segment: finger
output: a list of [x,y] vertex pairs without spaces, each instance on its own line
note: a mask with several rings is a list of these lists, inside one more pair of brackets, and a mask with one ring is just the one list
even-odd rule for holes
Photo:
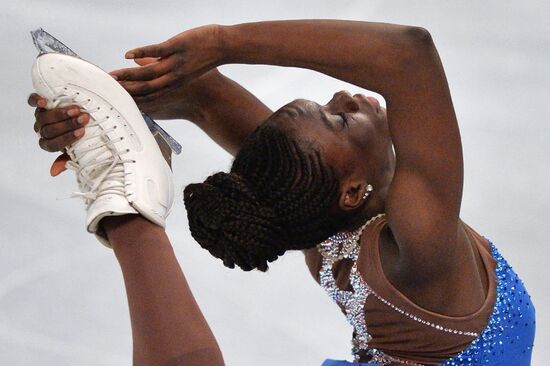
[[116,77],[119,81],[137,81],[152,80],[157,78],[171,71],[177,67],[178,63],[175,56],[171,56],[167,58],[157,62],[150,63],[144,66],[122,69],[111,72],[111,75]]
[[56,123],[63,121],[69,118],[78,116],[80,113],[80,106],[72,105],[60,108],[56,108],[49,110],[43,110],[39,111],[36,115],[36,121],[38,125],[38,131],[44,126],[49,124]]
[[[35,122],[33,128],[36,133],[38,133],[39,132],[41,127],[39,123],[37,123],[39,122],[35,120]],[[38,110],[39,109],[35,110],[38,111]],[[35,115],[36,117],[36,112]]]
[[145,66],[146,65],[154,62],[159,60],[159,58],[149,57],[146,57],[144,58],[133,59],[135,63],[141,66]]
[[173,45],[167,41],[160,43],[136,48],[126,52],[125,57],[127,59],[131,59],[149,57],[167,57],[175,52]]
[[40,131],[41,127],[41,125],[38,120],[38,116],[46,111],[45,109],[41,108],[36,108],[35,111],[34,116],[35,114],[35,122],[33,128],[36,133],[37,133]]
[[124,81],[120,84],[133,96],[143,96],[157,92],[163,89],[166,89],[171,87],[179,81],[177,77],[174,72],[165,74],[153,80],[149,81]]
[[79,129],[72,131],[66,133],[53,139],[40,138],[39,142],[39,146],[44,150],[50,152],[60,151],[62,150],[76,141],[84,135],[84,128],[79,128]]
[[46,107],[47,103],[47,100],[39,95],[35,93],[31,93],[33,94],[30,94],[27,101],[29,106],[34,107],[39,107],[43,108]]
[[[152,63],[159,60],[159,58],[147,57],[145,58],[135,59],[134,62],[139,65],[142,66]],[[117,75],[117,73],[123,69],[119,69],[109,72],[109,74],[116,80],[120,79],[119,78]]]
[[36,107],[34,113],[35,118],[39,113],[40,113],[46,110],[46,109],[40,107]]
[[68,168],[66,168],[66,164],[70,159],[70,157],[65,153],[64,153],[59,156],[56,159],[53,163],[50,169],[50,174],[53,178],[54,177],[60,174]]
[[89,115],[85,114],[81,114],[80,116],[67,119],[63,121],[43,126],[40,130],[40,134],[42,138],[49,139],[55,138],[66,133],[66,132],[73,131],[83,126],[89,122]]

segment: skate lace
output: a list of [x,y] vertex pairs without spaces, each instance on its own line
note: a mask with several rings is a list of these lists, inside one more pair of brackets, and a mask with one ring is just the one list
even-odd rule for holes
[[[132,173],[125,173],[123,164],[136,162],[132,160],[120,157],[131,150],[127,149],[121,151],[116,148],[115,143],[124,139],[123,135],[115,139],[111,139],[107,134],[117,129],[116,125],[106,128],[101,124],[109,119],[108,114],[100,118],[97,114],[101,107],[87,108],[92,99],[82,98],[80,92],[68,93],[65,87],[61,92],[56,95],[52,101],[53,108],[63,105],[74,104],[79,105],[81,111],[89,114],[91,119],[85,128],[85,134],[78,142],[65,149],[71,158],[65,166],[69,169],[75,171],[81,192],[72,193],[71,197],[82,197],[88,205],[102,195],[109,194],[126,195],[126,189],[125,176]],[[108,150],[110,154],[100,158]],[[72,159],[76,156],[75,152],[78,152],[78,158]],[[90,163],[79,163],[83,160]],[[103,184],[106,180],[111,184]]]

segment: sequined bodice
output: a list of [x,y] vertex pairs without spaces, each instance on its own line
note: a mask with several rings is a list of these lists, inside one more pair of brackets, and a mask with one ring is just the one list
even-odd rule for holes
[[[371,308],[376,305],[380,311],[399,316],[391,318],[396,322],[393,332],[398,334],[403,332],[405,323],[417,324],[419,330],[434,342],[439,338],[449,335],[458,340],[464,340],[465,347],[439,364],[443,366],[479,366],[483,365],[500,366],[529,366],[535,331],[535,311],[529,295],[518,276],[492,243],[465,224],[471,238],[477,243],[482,243],[480,251],[487,267],[490,260],[490,278],[495,296],[495,301],[488,309],[490,315],[487,323],[482,324],[483,330],[471,331],[464,329],[452,329],[437,323],[436,318],[432,317],[428,313],[414,314],[410,307],[388,301],[391,293],[381,288],[379,282],[373,289],[363,278],[365,267],[361,264],[361,274],[356,266],[360,254],[359,239],[364,230],[370,225],[380,228],[384,222],[373,223],[377,220],[385,220],[382,214],[373,218],[358,229],[352,232],[337,234],[318,245],[317,249],[321,256],[320,282],[330,296],[344,311],[348,320],[354,329],[353,352],[357,361],[361,355],[369,359],[368,364],[389,365],[403,364],[416,365],[420,364],[396,357],[372,346],[377,339],[372,337],[366,324],[374,324],[366,319],[365,305]],[[333,272],[333,264],[344,259],[352,262],[349,278],[351,289],[343,290],[338,288]],[[469,323],[458,317],[453,323],[457,328]],[[376,257],[376,250],[367,251],[369,257]],[[414,349],[420,352],[424,346]],[[368,262],[374,266],[376,261]],[[374,289],[385,295],[381,296]],[[375,279],[369,275],[368,280]]]
[[[413,314],[395,305],[381,296],[370,287],[358,271],[357,262],[360,248],[359,239],[363,231],[374,221],[383,218],[383,213],[372,218],[359,228],[351,232],[338,233],[318,245],[318,250],[322,257],[322,266],[320,272],[320,283],[329,295],[343,310],[349,323],[353,326],[354,332],[352,353],[355,357],[355,361],[359,361],[360,356],[370,356],[372,362],[384,365],[391,364],[422,365],[421,364],[393,357],[378,349],[369,346],[372,337],[367,328],[365,305],[369,298],[384,304],[388,311],[393,311],[414,321],[438,331],[454,334],[472,340],[480,335],[476,332],[465,329],[453,329],[422,318],[417,314]],[[340,260],[349,260],[353,263],[349,273],[349,279],[352,289],[346,290],[338,288],[333,272],[333,265]]]

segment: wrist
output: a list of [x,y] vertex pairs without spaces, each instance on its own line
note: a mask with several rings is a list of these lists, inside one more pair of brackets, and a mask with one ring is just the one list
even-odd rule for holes
[[[281,66],[294,66],[294,59],[299,55],[303,53],[306,46],[299,37],[304,37],[302,29],[292,29],[302,21],[263,21],[261,22],[253,22],[224,26],[220,26],[219,37],[221,64],[241,63],[244,64],[265,64]],[[296,46],[300,43],[302,43],[299,47]]]
[[219,29],[219,34],[220,60],[219,65],[235,63],[239,63],[240,58],[237,52],[242,52],[242,43],[243,39],[242,34],[242,24],[236,24],[234,25],[221,25]]
[[219,60],[218,65],[220,66],[224,64],[230,63],[229,58],[230,45],[231,29],[234,26],[228,25],[220,25],[218,29],[219,49]]
[[192,99],[187,101],[193,105],[193,107],[186,111],[187,116],[183,117],[194,123],[199,124],[207,118],[209,111],[216,107],[217,103],[223,102],[228,89],[230,80],[216,69],[213,69],[191,82],[189,86],[191,89],[187,96]]
[[203,118],[205,111],[212,102],[212,96],[220,83],[220,81],[223,77],[217,69],[213,69],[191,81],[184,87],[180,91],[176,91],[177,95],[173,104],[173,119],[184,119],[195,123]]

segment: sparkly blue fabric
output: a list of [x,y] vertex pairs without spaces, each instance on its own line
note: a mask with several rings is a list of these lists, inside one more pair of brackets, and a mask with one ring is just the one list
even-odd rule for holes
[[363,366],[361,365],[368,366],[375,366],[380,364],[368,363],[370,364],[364,363],[353,363],[345,361],[338,360],[334,360],[326,359],[321,366]]
[[[441,366],[529,366],[534,342],[535,330],[535,310],[532,302],[522,282],[507,262],[500,254],[494,244],[490,241],[493,257],[497,263],[496,273],[498,280],[496,302],[487,326],[480,336],[471,343],[469,347],[456,356],[441,364]],[[378,365],[371,363],[351,363],[346,361],[326,360],[321,366],[358,366],[363,365],[367,366]]]

